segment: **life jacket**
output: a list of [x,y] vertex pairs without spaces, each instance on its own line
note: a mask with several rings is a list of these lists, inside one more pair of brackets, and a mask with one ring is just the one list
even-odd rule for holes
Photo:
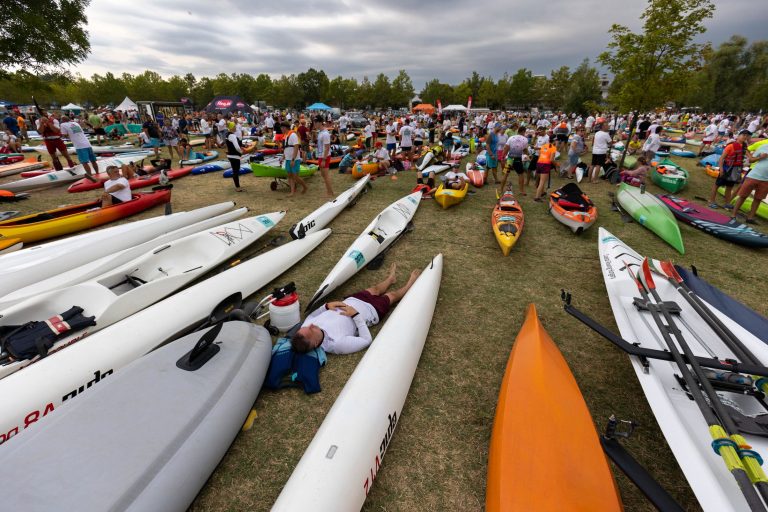
[[279,141],[282,142],[283,149],[285,149],[287,144],[288,140],[292,134],[297,134],[298,139],[299,137],[299,142],[301,142],[301,137],[294,130],[290,130],[286,133],[281,135],[283,135],[283,137]]
[[540,163],[551,164],[553,161],[556,154],[556,149],[554,145],[550,143],[547,143],[540,148],[540,155],[538,161]]
[[62,314],[54,316],[44,321],[31,321],[19,326],[4,326],[0,335],[0,344],[2,351],[7,353],[17,360],[30,359],[37,356],[45,357],[56,340],[89,326],[96,325],[94,316],[86,317],[82,314],[83,308],[74,306]]
[[566,134],[568,131],[567,125],[565,122],[561,122],[555,129],[554,132],[557,134]]
[[[733,148],[735,150],[731,152],[724,158],[724,166],[729,168],[732,167],[736,167],[740,168],[744,165],[746,150],[746,144],[741,144],[741,151],[736,151],[735,145]],[[732,142],[725,147],[731,146],[737,144],[736,142]]]
[[296,353],[292,348],[290,337],[279,338],[272,350],[271,361],[265,381],[266,387],[277,390],[286,387],[302,386],[306,394],[310,394],[320,392],[319,369],[326,364],[327,358],[324,350],[320,346],[306,353]]

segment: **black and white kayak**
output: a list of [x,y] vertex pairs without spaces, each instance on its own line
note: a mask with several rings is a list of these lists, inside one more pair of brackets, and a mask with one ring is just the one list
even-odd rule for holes
[[427,338],[441,283],[443,260],[442,254],[437,254],[390,315],[337,398],[274,505],[272,512],[312,511],[317,512],[343,512],[360,510],[373,486],[390,443],[401,418],[404,404]]
[[363,178],[359,179],[354,185],[338,196],[334,199],[325,203],[317,209],[292,226],[289,232],[293,239],[303,238],[306,234],[318,231],[324,228],[347,207],[355,203],[360,195],[364,190],[370,179],[370,175],[366,174]]
[[[655,290],[659,298],[649,302],[640,295],[635,275],[648,275],[648,266],[643,257],[607,230],[599,228],[599,257],[611,306],[622,338],[640,349],[652,349],[666,356],[670,354],[665,336],[669,337],[666,328],[662,331],[656,322],[657,316],[653,311],[667,311],[694,356],[713,365],[730,360],[753,364],[765,373],[765,364],[768,360],[768,346],[738,323],[714,308],[709,308],[720,323],[734,334],[745,349],[756,358],[755,364],[736,356],[734,349],[720,337],[710,321],[705,320],[671,282],[660,276],[655,276]],[[668,444],[704,511],[742,511],[750,509],[736,479],[726,467],[726,460],[716,452],[731,446],[727,440],[713,441],[713,437],[720,437],[719,430],[703,415],[702,410],[683,377],[680,365],[670,360],[631,356],[632,365],[648,401]],[[728,414],[738,426],[740,433],[754,452],[765,456],[768,452],[768,413],[763,402],[749,390],[760,384],[748,374],[711,369],[708,379]],[[675,335],[673,341],[680,352],[682,344]],[[743,452],[744,460],[751,455]]]
[[346,281],[384,251],[405,232],[421,202],[422,192],[418,191],[398,200],[390,205],[374,218],[347,250],[328,275],[318,289],[307,306],[308,311],[318,304],[320,300]]
[[0,454],[15,435],[24,430],[44,428],[49,414],[63,403],[85,395],[98,383],[109,378],[124,366],[153,350],[158,346],[204,321],[216,305],[234,296],[247,297],[268,284],[307,255],[330,235],[330,228],[280,246],[208,278],[87,337],[68,347],[39,360],[23,370],[0,380],[0,445]]
[[[8,352],[0,355],[0,379],[18,371],[43,357],[47,357],[60,350],[161,300],[245,249],[274,227],[284,216],[286,212],[274,212],[227,223],[159,246],[125,264],[83,283],[51,291],[25,300],[0,312],[0,338]],[[71,323],[55,322],[63,312],[68,311],[73,305],[81,309],[80,316],[94,318],[86,326],[76,329]],[[15,339],[18,347],[28,347],[30,336],[37,338],[37,351],[26,349],[23,354],[12,350]]]
[[270,361],[271,339],[265,328],[242,321],[231,321],[184,337],[146,355],[107,378],[90,393],[50,413],[47,418],[48,428],[26,430],[10,445],[1,450],[0,464],[39,478],[35,486],[19,486],[9,478],[0,483],[4,510],[35,511],[69,510],[74,511],[185,511],[217,465],[241,428],[261,387]]
[[20,250],[9,254],[0,255],[0,304],[3,297],[24,287],[101,258],[154,239],[162,235],[226,212],[234,206],[234,202],[225,202],[186,212],[180,212],[170,215],[163,215],[102,229]]

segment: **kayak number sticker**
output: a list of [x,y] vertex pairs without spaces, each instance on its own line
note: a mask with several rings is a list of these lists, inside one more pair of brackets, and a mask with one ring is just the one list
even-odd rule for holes
[[359,269],[365,264],[365,257],[361,252],[357,250],[354,250],[349,253],[348,257],[355,261],[358,270]]
[[260,216],[256,218],[264,227],[269,228],[273,227],[275,224],[269,217],[265,216]]

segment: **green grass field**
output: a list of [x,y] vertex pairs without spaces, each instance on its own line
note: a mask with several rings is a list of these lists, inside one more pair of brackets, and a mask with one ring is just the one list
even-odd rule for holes
[[[597,226],[602,225],[641,253],[689,266],[695,264],[705,279],[764,314],[768,314],[764,297],[767,254],[733,245],[681,224],[686,250],[684,257],[637,223],[625,223],[610,207],[611,184],[581,185],[599,208],[598,224],[579,237],[551,216],[545,203],[534,203],[532,189],[520,199],[526,216],[524,233],[508,258],[503,257],[490,229],[490,215],[496,198],[493,187],[477,188],[461,205],[442,211],[433,201],[423,201],[414,219],[415,229],[393,247],[379,271],[362,270],[332,296],[339,299],[384,278],[390,262],[398,263],[398,283],[404,282],[411,268],[423,268],[437,252],[445,255],[443,279],[431,330],[394,438],[364,509],[380,511],[480,511],[484,506],[487,451],[498,390],[509,353],[529,302],[536,303],[543,324],[559,346],[578,381],[598,429],[602,429],[610,413],[643,425],[625,445],[687,510],[698,510],[698,505],[655,422],[626,356],[562,311],[560,289],[571,290],[575,305],[612,329],[616,330],[597,258]],[[251,431],[241,433],[190,509],[197,511],[268,510],[363,354],[332,356],[321,374],[322,393],[310,396],[297,389],[262,392],[255,405],[259,415]],[[347,247],[379,211],[411,190],[415,181],[413,172],[404,172],[395,181],[380,177],[354,207],[345,211],[331,225],[334,234],[304,260],[256,295],[263,296],[272,287],[294,280],[305,304]],[[320,176],[310,177],[308,194],[287,199],[285,190],[269,191],[269,179],[241,176],[246,192],[235,193],[232,181],[214,174],[184,178],[174,182],[173,206],[176,212],[230,199],[256,213],[287,209],[287,216],[275,230],[285,235],[291,225],[325,201]],[[37,211],[68,203],[83,202],[98,194],[69,194],[63,189],[52,189],[33,194],[31,200],[3,205],[5,210]],[[692,173],[689,187],[679,194],[689,199],[708,195],[712,180],[692,159],[674,159]],[[621,474],[616,476],[627,511],[653,510]],[[338,194],[353,183],[350,176],[333,174],[334,189]],[[532,430],[549,418],[525,411]],[[562,424],[562,439],[551,439],[552,445],[568,439],[569,424]],[[134,218],[163,213],[159,208]],[[553,189],[566,181],[553,178]],[[663,192],[650,183],[649,192]],[[757,229],[768,229],[764,221]]]

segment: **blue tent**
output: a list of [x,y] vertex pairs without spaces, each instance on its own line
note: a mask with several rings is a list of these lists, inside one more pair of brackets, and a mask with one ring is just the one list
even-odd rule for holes
[[329,106],[323,103],[315,103],[306,108],[308,109],[306,110],[320,110],[324,111],[331,110],[332,107]]

